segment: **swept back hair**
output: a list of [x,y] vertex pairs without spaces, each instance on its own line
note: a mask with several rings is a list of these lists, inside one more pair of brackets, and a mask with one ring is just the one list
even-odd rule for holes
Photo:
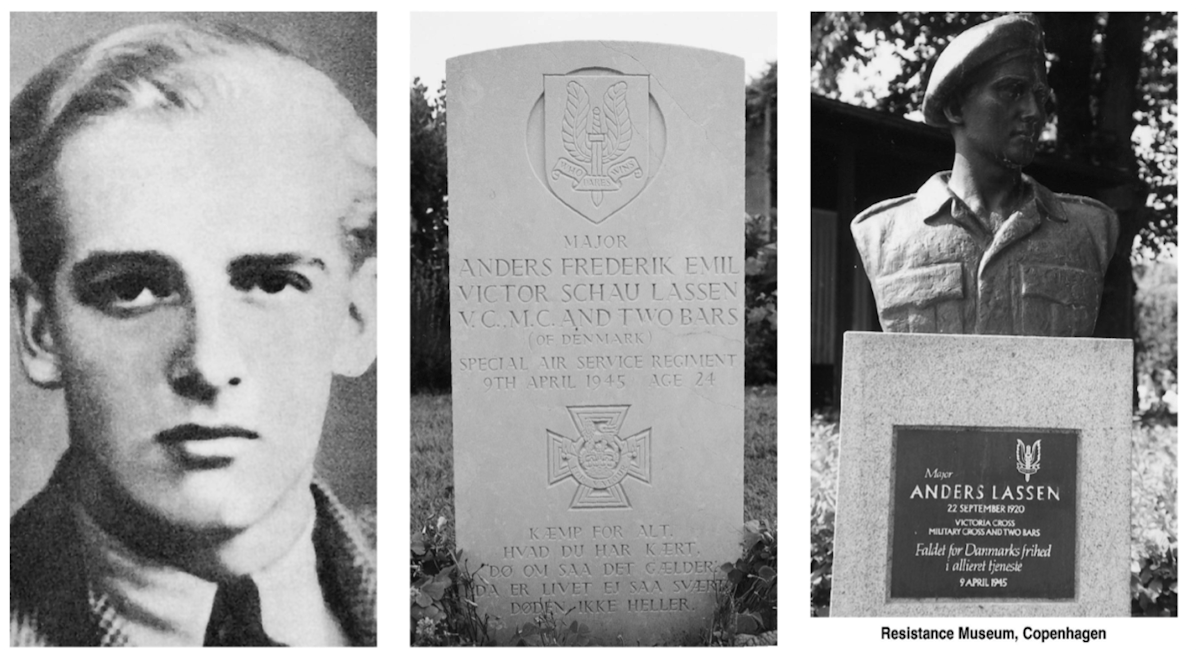
[[55,166],[67,141],[87,126],[118,113],[203,113],[206,107],[234,101],[250,92],[245,87],[263,84],[278,75],[302,81],[304,98],[296,100],[335,129],[348,165],[346,211],[337,219],[343,228],[343,240],[354,269],[376,253],[376,179],[375,136],[329,78],[282,46],[248,30],[231,24],[167,23],[131,27],[65,52],[34,77],[10,104],[10,206],[16,222],[22,270],[34,283],[47,291],[63,258],[64,232],[58,216],[60,192]]

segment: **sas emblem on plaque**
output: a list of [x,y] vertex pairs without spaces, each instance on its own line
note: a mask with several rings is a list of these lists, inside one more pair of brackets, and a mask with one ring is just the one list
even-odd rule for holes
[[598,224],[626,205],[644,189],[649,177],[649,77],[644,75],[545,75],[545,160],[548,185],[557,198],[592,222]]
[[622,439],[618,434],[631,405],[612,405],[608,406],[580,406],[567,408],[579,435],[575,440],[547,430],[549,486],[568,478],[574,478],[578,483],[578,487],[569,509],[628,509],[632,507],[620,482],[628,476],[650,484],[650,428]]
[[1018,472],[1024,474],[1027,483],[1031,475],[1036,473],[1040,468],[1041,439],[1039,439],[1030,445],[1026,445],[1022,440],[1017,439],[1016,455]]

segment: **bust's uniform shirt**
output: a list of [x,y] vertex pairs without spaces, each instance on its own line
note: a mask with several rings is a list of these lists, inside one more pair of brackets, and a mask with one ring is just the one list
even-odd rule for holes
[[932,176],[917,193],[875,204],[853,219],[851,230],[873,289],[882,329],[886,332],[1090,336],[1094,329],[1106,268],[1116,248],[1119,220],[1110,208],[1091,198],[1053,193],[1027,176],[1023,176],[1024,202],[994,230],[948,188],[949,171]]

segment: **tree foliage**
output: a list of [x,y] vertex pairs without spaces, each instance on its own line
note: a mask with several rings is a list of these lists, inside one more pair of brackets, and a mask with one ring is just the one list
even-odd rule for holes
[[410,271],[411,275],[410,298],[411,329],[410,344],[410,377],[414,389],[444,390],[450,387],[450,353],[448,245],[448,179],[446,137],[446,92],[444,82],[432,102],[426,98],[427,88],[415,78],[410,93]]
[[447,245],[448,213],[447,205],[448,185],[446,139],[446,108],[445,83],[441,85],[433,102],[427,99],[428,88],[419,79],[414,79],[410,94],[410,176],[411,252],[414,268],[439,254],[444,258]]
[[777,129],[778,125],[777,114],[777,62],[769,62],[767,70],[747,84],[745,101],[746,107],[746,124],[748,135],[753,127],[763,126],[769,131],[769,152],[768,173],[772,183],[771,204],[772,209],[777,206]]
[[1152,187],[1147,203],[1154,211],[1143,234],[1143,239],[1155,251],[1165,251],[1177,242],[1177,156],[1176,107],[1178,64],[1176,45],[1177,27],[1175,14],[1160,14],[1148,15],[1147,33],[1141,70],[1139,104],[1135,114],[1139,127],[1151,138],[1143,145],[1137,145],[1140,176]]
[[[1135,198],[1145,197],[1146,211],[1133,215],[1142,246],[1152,252],[1170,251],[1176,242],[1177,208],[1176,151],[1177,23],[1175,13],[1037,13],[1045,33],[1051,87],[1056,91],[1051,117],[1039,148],[1062,157],[1128,172],[1142,181],[1132,193]],[[904,12],[875,13],[834,12],[813,15],[810,82],[814,93],[889,113],[914,117],[936,58],[954,36],[971,26],[998,17],[998,13],[954,12],[932,13]]]
[[1135,343],[1135,360],[1143,419],[1161,419],[1169,422],[1174,420],[1174,413],[1167,401],[1169,393],[1173,393],[1177,386],[1178,364],[1178,283],[1176,262],[1172,259],[1140,263],[1133,268],[1138,290],[1135,299],[1138,321]]
[[746,385],[771,384],[777,382],[777,281],[777,216],[775,212],[777,193],[777,62],[770,62],[767,70],[747,84],[745,117],[748,135],[753,133],[752,128],[761,128],[766,131],[768,156],[767,169],[771,184],[771,212],[765,215],[747,215],[745,219],[746,313]]
[[813,91],[838,99],[840,73],[866,66],[880,55],[895,57],[900,69],[887,82],[887,94],[872,101],[870,97],[858,96],[859,104],[890,113],[904,115],[919,107],[923,90],[936,57],[953,37],[970,27],[1001,15],[996,13],[949,12],[941,13],[897,12],[879,13],[849,12],[830,12],[814,23],[811,58]]
[[767,113],[775,111],[777,94],[777,62],[768,62],[767,70],[757,77],[751,80],[746,89],[746,119],[749,124],[757,125],[764,121]]

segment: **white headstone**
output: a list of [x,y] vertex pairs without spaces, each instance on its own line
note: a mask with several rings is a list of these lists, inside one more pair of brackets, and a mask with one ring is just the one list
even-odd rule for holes
[[603,643],[661,642],[706,628],[716,605],[721,563],[737,558],[743,518],[744,74],[741,58],[697,49],[646,43],[570,42],[517,47],[471,54],[448,61],[448,84],[455,501],[457,543],[477,573],[479,612],[499,618],[510,632],[548,612],[566,624],[578,619]]

